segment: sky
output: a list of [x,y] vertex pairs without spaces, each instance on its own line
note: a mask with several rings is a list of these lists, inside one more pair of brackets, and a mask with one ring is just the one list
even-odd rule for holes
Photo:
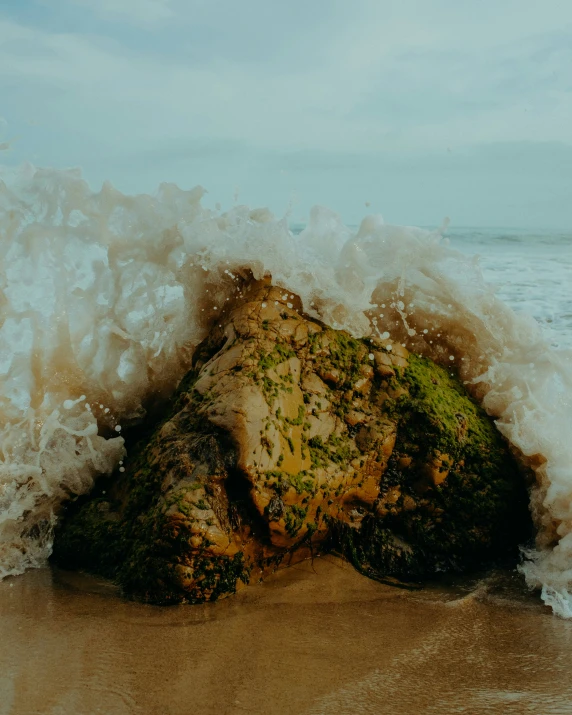
[[505,226],[572,230],[572,3],[568,0],[482,0],[477,4],[454,0],[176,0],[0,0],[0,164],[13,166],[27,160],[38,166],[79,167],[95,190],[107,179],[124,192],[153,192],[162,181],[174,182],[187,189],[201,183],[208,191],[206,203],[264,205],[294,221],[305,221],[312,204],[328,205],[352,225],[369,212],[380,212],[388,222],[437,227],[447,215],[455,226]]

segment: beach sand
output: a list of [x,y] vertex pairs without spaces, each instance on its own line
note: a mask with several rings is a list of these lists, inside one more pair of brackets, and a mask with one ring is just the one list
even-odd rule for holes
[[572,623],[555,618],[536,596],[526,592],[518,575],[504,571],[411,591],[370,581],[339,559],[327,557],[297,565],[216,604],[162,608],[124,601],[110,583],[84,575],[43,568],[0,583],[0,715],[75,715],[145,713],[161,715],[202,715],[240,713],[311,715],[330,713],[393,713],[538,713],[544,715],[572,713]]

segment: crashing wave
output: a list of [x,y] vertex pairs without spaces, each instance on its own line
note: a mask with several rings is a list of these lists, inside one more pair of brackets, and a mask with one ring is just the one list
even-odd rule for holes
[[542,328],[530,317],[513,313],[484,281],[476,259],[470,259],[446,245],[441,232],[386,225],[380,216],[366,216],[357,232],[344,225],[337,213],[314,207],[308,224],[298,236],[289,231],[287,219],[277,219],[267,210],[236,206],[224,213],[202,207],[203,188],[187,191],[163,183],[155,195],[126,196],[108,184],[94,194],[78,172],[27,167],[3,171],[0,186],[1,305],[0,356],[0,578],[44,563],[51,550],[52,529],[61,502],[89,490],[97,474],[111,474],[125,455],[121,427],[141,418],[149,404],[169,394],[187,369],[193,351],[237,289],[234,274],[248,268],[257,278],[267,274],[287,293],[299,295],[308,314],[357,336],[372,334],[402,342],[406,347],[455,368],[536,477],[531,493],[531,509],[538,533],[536,548],[527,552],[522,569],[530,586],[541,586],[544,600],[561,616],[572,617],[572,443],[567,432],[572,416],[572,351],[554,350]]

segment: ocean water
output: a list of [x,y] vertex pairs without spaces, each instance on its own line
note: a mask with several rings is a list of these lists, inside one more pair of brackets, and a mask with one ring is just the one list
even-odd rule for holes
[[[552,336],[551,345],[555,347],[572,348],[572,226],[568,232],[551,229],[544,230],[520,228],[494,227],[458,227],[450,226],[443,233],[444,243],[477,261],[487,283],[495,290],[496,296],[517,312],[532,316],[544,327],[547,336]],[[295,223],[291,228],[298,235],[305,227]],[[360,227],[353,226],[356,232]]]
[[552,345],[556,347],[572,348],[572,227],[567,231],[518,229],[514,228],[452,228],[445,233],[452,246],[469,256],[478,255],[481,268],[488,283],[495,288],[497,296],[516,311],[532,315],[552,337]]
[[268,210],[237,206],[225,210],[203,208],[201,187],[188,191],[164,183],[154,195],[126,196],[108,184],[94,193],[77,172],[25,167],[0,172],[0,287],[2,291],[0,347],[0,579],[46,563],[59,508],[68,497],[88,491],[99,474],[110,474],[126,456],[121,430],[141,418],[149,401],[170,394],[189,365],[192,351],[237,292],[236,275],[247,270],[257,277],[267,274],[289,294],[301,296],[305,311],[329,324],[360,336],[389,337],[456,370],[537,478],[531,493],[531,510],[539,536],[522,569],[530,586],[541,588],[543,598],[559,616],[572,617],[572,443],[568,429],[572,421],[571,238],[563,234],[446,228],[434,230],[387,225],[380,216],[365,216],[358,228],[346,226],[334,210],[316,206],[303,230],[292,231],[287,218],[274,217]]

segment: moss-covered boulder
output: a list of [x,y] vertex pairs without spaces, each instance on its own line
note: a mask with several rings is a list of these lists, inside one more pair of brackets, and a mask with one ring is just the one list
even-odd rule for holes
[[528,525],[527,501],[522,477],[498,431],[452,373],[390,341],[351,338],[303,315],[298,301],[264,282],[252,282],[195,353],[194,366],[182,382],[163,421],[131,450],[125,471],[70,507],[56,536],[54,558],[62,567],[86,569],[115,579],[129,595],[155,603],[199,602],[225,595],[277,568],[325,550],[338,550],[370,577],[418,578],[444,571],[474,568],[513,552]]

